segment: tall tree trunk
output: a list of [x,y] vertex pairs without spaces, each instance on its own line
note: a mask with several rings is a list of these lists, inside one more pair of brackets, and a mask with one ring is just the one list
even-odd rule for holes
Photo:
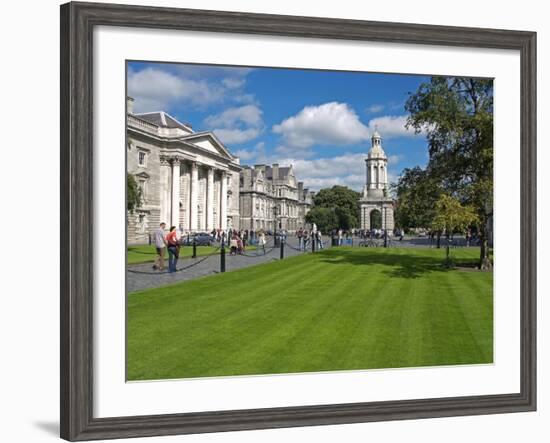
[[437,249],[440,249],[441,245],[441,232],[438,231],[437,236]]
[[450,268],[452,265],[450,258],[450,237],[447,230],[446,235],[446,258],[445,265]]
[[482,221],[482,228],[480,231],[480,253],[479,268],[482,270],[492,270],[492,265],[489,255],[489,234],[488,230],[489,222],[489,218],[485,215]]

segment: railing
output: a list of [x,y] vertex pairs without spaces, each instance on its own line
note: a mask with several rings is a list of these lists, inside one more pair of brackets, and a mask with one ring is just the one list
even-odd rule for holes
[[127,123],[128,127],[136,127],[145,130],[145,131],[157,134],[158,132],[158,127],[152,123],[149,122],[141,119],[132,115],[128,115],[127,118]]

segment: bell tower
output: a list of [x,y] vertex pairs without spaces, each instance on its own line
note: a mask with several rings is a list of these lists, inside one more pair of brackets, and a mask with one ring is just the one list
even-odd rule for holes
[[363,192],[363,196],[360,200],[361,218],[361,228],[367,230],[373,228],[371,220],[376,219],[375,213],[381,221],[381,228],[390,234],[394,227],[393,201],[388,194],[388,176],[387,169],[388,159],[382,147],[382,138],[376,128],[371,138],[371,147],[365,160],[366,164],[366,180]]
[[373,195],[384,194],[388,184],[387,169],[387,157],[382,147],[382,138],[376,129],[371,138],[371,146],[366,160],[366,182],[365,191]]

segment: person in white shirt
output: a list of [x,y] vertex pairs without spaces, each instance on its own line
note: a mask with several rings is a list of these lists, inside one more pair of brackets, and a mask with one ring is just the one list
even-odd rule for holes
[[164,222],[160,224],[158,229],[154,231],[154,240],[157,256],[153,265],[153,269],[161,271],[164,269],[164,258],[166,245],[165,236],[165,228],[166,224]]

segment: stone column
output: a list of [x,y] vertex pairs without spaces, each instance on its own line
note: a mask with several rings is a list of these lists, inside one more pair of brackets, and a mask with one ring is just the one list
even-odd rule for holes
[[214,169],[210,167],[207,172],[207,187],[206,210],[207,215],[206,220],[206,227],[207,231],[211,231],[215,228],[214,223],[214,173]]
[[190,190],[190,221],[189,225],[191,231],[196,231],[198,228],[198,215],[197,211],[198,201],[198,191],[199,193],[198,184],[198,166],[196,162],[192,162],[191,165]]
[[220,192],[220,227],[223,231],[227,229],[227,175],[226,171],[221,171]]
[[162,156],[160,158],[160,183],[159,190],[160,218],[159,222],[169,223],[170,221],[171,204],[170,203],[170,192],[171,186],[170,169],[171,167],[166,157]]
[[170,219],[171,226],[179,227],[179,219],[180,187],[180,159],[175,157],[172,161],[172,176],[171,211],[171,221]]

